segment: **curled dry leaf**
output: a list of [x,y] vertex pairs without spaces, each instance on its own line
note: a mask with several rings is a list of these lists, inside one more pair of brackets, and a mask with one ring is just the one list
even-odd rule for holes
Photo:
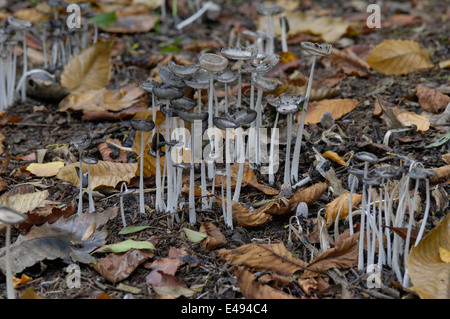
[[41,206],[46,204],[46,200],[49,195],[48,189],[43,191],[39,191],[28,193],[20,194],[20,193],[8,196],[7,192],[0,197],[0,205],[4,205],[10,207],[23,213],[31,211]]
[[[327,228],[335,221],[338,215],[339,220],[347,218],[349,211],[349,207],[350,193],[344,193],[338,197],[328,204],[326,206],[325,211],[326,211],[325,215],[327,222]],[[355,207],[361,203],[362,199],[362,195],[358,194],[352,194],[352,207]]]
[[440,92],[439,90],[426,87],[422,85],[416,85],[416,94],[418,98],[420,106],[425,110],[429,112],[436,113],[443,111],[450,102],[450,97]]
[[343,166],[347,166],[347,163],[335,152],[331,151],[327,151],[322,154],[322,156],[325,158],[331,159],[332,160]]
[[[305,123],[320,123],[320,119],[325,111],[329,111],[332,115],[335,120],[339,119],[344,115],[352,111],[358,105],[359,101],[354,99],[347,99],[329,99],[316,102],[311,102],[308,106],[307,115],[306,113]],[[298,122],[300,122],[301,113],[299,113],[298,118]]]
[[355,75],[361,77],[368,77],[370,74],[370,67],[367,62],[357,56],[350,46],[349,48],[341,50],[333,48],[332,54],[330,56],[332,63],[338,68],[346,75]]
[[[267,207],[263,206],[256,210],[252,210],[232,200],[232,213],[233,219],[237,221],[241,226],[248,227],[257,227],[265,224],[272,220],[272,216],[266,213]],[[222,200],[220,196],[215,196],[216,200],[221,207],[222,204]],[[226,201],[226,197],[224,200]],[[201,189],[200,194],[201,196]],[[197,190],[196,195],[197,197]]]
[[112,75],[111,69],[110,56],[112,44],[112,41],[107,41],[105,42],[98,42],[82,51],[78,54],[72,57],[70,61],[65,66],[61,76],[61,85],[67,88],[72,93],[76,93],[85,92],[91,90],[100,90],[108,85]]
[[384,40],[381,44],[377,45],[367,58],[367,62],[373,69],[386,75],[398,75],[407,74],[417,70],[429,69],[434,67],[430,60],[429,53],[421,49],[420,45],[416,42],[408,40]]
[[18,225],[18,229],[25,231],[23,232],[28,232],[30,228],[34,225],[38,226],[43,224],[47,222],[47,223],[51,224],[55,222],[62,217],[67,218],[75,213],[77,204],[73,204],[62,208],[60,208],[46,204],[44,208],[35,209],[25,213],[28,215],[28,219]]
[[210,250],[218,248],[226,244],[226,239],[225,237],[215,225],[209,222],[201,222],[199,231],[204,233],[208,235],[201,243],[201,244],[206,250]]
[[241,292],[246,299],[294,299],[292,296],[286,293],[281,290],[274,288],[266,284],[261,283],[257,277],[251,271],[251,270],[244,266],[234,266],[237,282]]
[[436,183],[444,181],[450,180],[450,165],[446,165],[436,168],[432,169],[436,172],[436,176],[430,178],[430,180],[432,183]]
[[294,212],[300,202],[305,202],[308,206],[314,204],[322,195],[327,189],[330,185],[330,183],[327,179],[325,182],[320,182],[306,188],[302,188],[296,191],[289,199],[289,211]]
[[447,214],[445,218],[420,241],[417,246],[412,247],[406,259],[406,266],[408,270],[412,285],[409,289],[424,299],[450,299],[450,265],[441,259],[440,249],[450,250],[450,214]]
[[426,116],[417,114],[413,112],[407,112],[405,111],[401,112],[399,111],[396,115],[397,119],[405,126],[407,126],[416,125],[418,131],[427,131],[430,127],[430,122]]

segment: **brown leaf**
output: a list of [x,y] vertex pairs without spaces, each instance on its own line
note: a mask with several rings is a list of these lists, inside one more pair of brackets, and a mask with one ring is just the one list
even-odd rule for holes
[[180,259],[176,258],[161,258],[154,261],[150,266],[151,271],[145,278],[147,285],[156,286],[164,285],[165,282],[162,274],[175,275],[176,272],[181,263]]
[[218,248],[226,244],[226,239],[225,237],[215,225],[209,222],[201,222],[199,231],[208,235],[209,236],[202,241],[201,240],[201,245],[207,250],[212,250]]
[[440,249],[450,250],[450,214],[447,214],[434,229],[431,230],[426,237],[421,240],[418,245],[412,248],[406,259],[406,266],[408,270],[412,285],[413,286],[409,289],[424,299],[450,299],[450,266],[440,258]]
[[[407,236],[408,228],[404,227],[391,227],[385,226],[387,227],[393,231],[398,235],[404,240],[406,240]],[[410,232],[410,242],[415,242],[416,239],[418,234],[419,233],[417,229],[411,229]]]
[[289,210],[292,212],[296,210],[297,206],[300,202],[305,202],[309,206],[315,203],[322,195],[326,191],[330,184],[328,180],[324,182],[320,182],[306,188],[302,188],[296,191],[289,199]]
[[429,54],[420,48],[420,45],[416,42],[408,40],[394,40],[385,40],[380,44],[376,46],[367,59],[367,63],[374,69],[386,75],[401,75],[410,73],[417,70],[429,69],[434,67],[430,60]]
[[111,40],[104,42],[98,42],[82,51],[78,54],[72,57],[70,61],[65,66],[61,76],[61,85],[69,89],[71,93],[78,93],[93,90],[98,90],[108,86],[112,74],[110,60],[110,55],[112,44]]
[[440,92],[436,89],[429,88],[422,85],[417,85],[416,87],[417,93],[416,91],[417,98],[418,96],[420,106],[426,111],[434,113],[438,113],[445,109],[448,103],[450,103],[450,97]]
[[218,255],[225,261],[230,263],[232,265],[243,265],[258,271],[272,271],[283,276],[291,277],[297,270],[303,270],[307,268],[307,264],[302,260],[293,256],[285,247],[283,243],[267,244],[246,244],[232,250],[222,249],[217,251]]
[[147,250],[138,250],[132,249],[122,254],[111,253],[106,257],[97,260],[97,263],[90,265],[98,272],[107,280],[114,284],[123,280],[127,278],[134,272],[137,267],[146,261],[154,256],[154,252]]
[[355,75],[361,77],[368,77],[370,74],[370,67],[367,62],[357,56],[351,47],[341,50],[333,48],[332,54],[331,54],[330,58],[333,64],[345,74],[348,75]]
[[30,212],[27,212],[28,218],[27,220],[19,224],[17,227],[25,232],[28,232],[30,228],[34,225],[38,226],[43,224],[47,222],[51,224],[55,222],[62,217],[67,218],[75,213],[77,205],[73,204],[63,208],[55,207],[56,206],[47,205],[43,208],[36,209]]
[[125,150],[119,150],[119,154],[117,157],[113,158],[111,156],[112,150],[109,145],[108,143],[111,142],[115,143],[117,145],[122,146],[122,144],[119,139],[114,139],[108,138],[106,141],[97,145],[97,149],[98,149],[104,161],[119,162],[126,163],[127,161],[127,154]]
[[[350,112],[358,105],[359,101],[354,99],[332,99],[324,100],[316,102],[311,102],[308,106],[305,123],[320,123],[320,119],[325,111],[329,111],[332,115],[335,120],[339,119],[344,115]],[[298,116],[298,121],[300,123],[301,111]]]
[[247,267],[243,266],[234,266],[237,282],[241,292],[246,299],[294,299],[292,296],[278,289],[276,289],[268,285],[260,283],[256,277]]
[[62,167],[64,167],[64,162],[60,161],[53,161],[55,162],[43,163],[32,163],[28,166],[26,168],[29,172],[39,177],[48,177],[55,176]]
[[[339,214],[339,220],[347,218],[349,211],[349,197],[350,193],[344,193],[338,197],[328,204],[326,205],[325,210],[326,211],[325,215],[327,222],[327,228],[335,221],[338,214]],[[357,207],[362,199],[362,195],[358,194],[352,194],[352,207]]]
[[445,181],[450,179],[450,165],[446,165],[436,168],[432,169],[436,172],[436,176],[430,178],[430,182],[435,183],[442,182],[440,181]]
[[[263,225],[267,223],[272,219],[271,215],[266,213],[265,210],[267,209],[266,205],[256,210],[252,210],[232,200],[232,213],[233,219],[237,221],[241,226],[248,227],[257,227]],[[222,206],[222,200],[220,196],[216,196],[215,198],[219,205]],[[196,192],[196,196],[201,196],[201,190],[199,195],[197,195],[197,189]],[[226,203],[226,198],[224,198],[224,199]]]

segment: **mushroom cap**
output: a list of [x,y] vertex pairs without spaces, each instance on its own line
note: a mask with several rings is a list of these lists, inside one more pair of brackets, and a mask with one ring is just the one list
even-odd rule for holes
[[184,65],[180,65],[171,60],[168,63],[168,68],[176,75],[184,79],[189,79],[193,76],[194,76],[200,67],[200,65],[198,64]]
[[221,49],[221,53],[226,57],[233,60],[251,60],[255,58],[257,54],[257,50],[243,47],[226,47]]
[[140,131],[149,131],[153,130],[155,126],[155,122],[151,120],[142,118],[140,119],[132,119],[130,122],[130,123],[133,128],[134,129]]
[[184,81],[187,86],[197,90],[210,88],[209,87],[210,85],[209,80],[210,82],[210,76],[208,71],[202,69],[197,73],[190,79],[185,79]]
[[225,130],[229,128],[233,128],[234,129],[239,127],[240,125],[236,122],[228,118],[217,117],[213,117],[213,122],[215,126],[222,130]]
[[164,100],[169,100],[181,98],[184,94],[183,90],[180,90],[182,89],[167,85],[160,85],[162,86],[155,87],[153,88],[153,92],[155,95],[157,97]]
[[87,156],[83,156],[82,159],[83,163],[90,165],[94,165],[98,163],[98,159],[93,157]]
[[281,58],[281,56],[277,54],[269,54],[259,61],[258,58],[252,61],[250,65],[246,66],[240,70],[243,73],[266,73],[273,69],[279,62]]
[[182,169],[189,169],[194,165],[183,163],[174,163],[173,166],[174,167]]
[[183,96],[182,98],[176,99],[171,100],[170,105],[172,107],[178,109],[187,110],[185,111],[190,110],[196,107],[197,103],[195,100]]
[[154,80],[150,80],[146,81],[140,82],[140,87],[149,93],[151,93],[153,92],[153,88],[157,87],[161,85],[161,83]]
[[73,135],[70,141],[70,144],[74,147],[78,149],[84,149],[88,148],[91,144],[92,140],[91,136],[87,133],[77,133]]
[[12,29],[20,31],[20,30],[24,30],[31,27],[31,23],[29,21],[23,20],[18,19],[13,16],[8,16],[8,23],[9,25]]
[[218,72],[222,71],[226,68],[228,64],[228,60],[224,57],[217,54],[209,53],[204,53],[199,59],[199,61],[200,67],[209,72]]
[[364,176],[364,171],[360,169],[354,168],[350,168],[349,170],[349,174],[350,174],[361,177]]
[[257,112],[255,110],[249,109],[247,110],[243,110],[237,111],[232,117],[231,115],[232,120],[239,124],[240,125],[247,125],[251,123],[255,120],[257,116]]
[[357,189],[359,185],[359,177],[358,179],[357,175],[350,173],[348,176],[348,184],[349,188]]
[[381,187],[381,179],[377,177],[370,177],[363,179],[363,183],[364,183],[369,186],[374,187],[376,188]]
[[359,160],[364,162],[375,163],[379,160],[378,159],[376,155],[372,153],[362,151],[364,152],[359,152],[355,153],[355,157]]
[[266,16],[273,16],[281,13],[285,10],[282,6],[276,5],[268,5],[261,3],[255,3],[255,10],[260,14]]
[[134,189],[128,189],[126,185],[126,183],[122,183],[120,190],[120,192],[119,196],[123,196],[128,195],[134,193]]
[[240,74],[235,74],[235,73],[231,71],[228,71],[218,74],[214,77],[218,82],[225,83],[230,83],[238,79],[239,75]]
[[225,177],[227,176],[226,171],[221,169],[216,169],[214,173],[216,174],[214,175]]
[[437,173],[433,170],[427,170],[420,166],[414,166],[413,168],[409,170],[408,175],[410,178],[415,179],[426,179],[431,177],[436,176]]
[[194,113],[180,110],[178,113],[179,117],[183,120],[191,123],[195,121],[206,121],[208,118],[209,114],[208,112]]
[[9,224],[14,224],[22,222],[28,219],[28,216],[10,207],[4,205],[0,205],[0,221]]
[[296,112],[300,109],[300,105],[306,101],[307,101],[307,99],[304,95],[296,94],[283,93],[278,97],[280,98],[272,99],[267,99],[268,103],[276,107],[277,111],[281,114],[287,115],[288,114],[292,114]]
[[297,207],[296,212],[296,217],[299,218],[299,217],[306,218],[308,217],[308,205],[304,202],[300,202]]
[[256,75],[252,80],[253,85],[257,88],[266,91],[273,91],[278,85],[278,84],[275,80],[261,76]]
[[399,170],[392,166],[386,166],[382,167],[375,167],[373,171],[376,177],[383,178],[393,179],[397,178],[399,174]]
[[[153,136],[151,144],[151,150],[156,154],[157,149],[161,150],[165,145],[165,141],[164,136],[160,133],[155,133]],[[159,143],[158,141],[159,138]]]
[[184,80],[173,72],[171,70],[168,66],[161,66],[159,69],[159,76],[161,80],[164,84],[172,86],[178,88],[182,88],[186,87]]
[[161,105],[160,108],[161,113],[167,118],[168,117],[178,117],[178,111],[181,109],[176,109],[171,107],[164,104],[165,105]]
[[321,56],[326,56],[331,54],[332,52],[332,45],[327,43],[319,43],[305,42],[301,42],[301,47],[307,52],[312,55]]

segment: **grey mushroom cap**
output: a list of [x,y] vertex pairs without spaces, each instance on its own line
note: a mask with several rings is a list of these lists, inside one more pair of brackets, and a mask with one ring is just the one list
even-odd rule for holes
[[154,80],[147,80],[149,81],[144,81],[139,84],[141,88],[148,92],[148,93],[152,93],[153,89],[153,88],[157,87],[161,85],[161,83]]
[[125,196],[133,193],[136,191],[133,189],[129,189],[127,188],[123,190],[122,187],[119,195],[120,196]]
[[197,103],[195,100],[183,96],[183,97],[179,99],[175,99],[171,100],[170,105],[172,107],[178,109],[187,110],[185,111],[190,110],[196,107]]
[[13,224],[20,223],[28,219],[28,216],[10,207],[4,205],[0,205],[0,221],[9,224]]
[[228,71],[218,74],[214,77],[218,82],[225,83],[230,83],[238,79],[239,75],[240,74],[235,74],[235,73],[231,71]]
[[309,54],[319,56],[327,56],[331,54],[332,52],[332,45],[327,43],[319,43],[305,42],[301,42],[301,45],[302,49],[309,53]]
[[70,141],[70,144],[74,147],[78,149],[84,149],[88,148],[91,144],[92,140],[91,136],[87,133],[77,133],[73,135]]
[[349,188],[357,189],[359,185],[359,178],[355,175],[350,173],[348,176],[348,184]]
[[282,93],[279,97],[278,99],[268,99],[269,104],[273,105],[275,106],[277,111],[281,114],[287,115],[288,114],[292,114],[300,110],[300,108],[301,104],[307,101],[306,97],[298,94],[294,94]]
[[232,120],[227,118],[217,117],[213,117],[213,122],[215,126],[222,130],[226,130],[226,129],[230,128],[234,129],[239,127],[240,125],[236,122]]
[[147,119],[132,119],[130,122],[130,123],[133,128],[134,129],[140,131],[150,131],[154,129],[155,127],[155,122],[151,120]]
[[349,174],[351,174],[355,176],[361,177],[364,176],[364,171],[360,169],[354,168],[350,168],[349,170]]
[[179,168],[182,169],[189,169],[194,165],[182,163],[176,163],[172,165],[174,166],[173,167]]
[[82,159],[83,163],[90,165],[94,165],[98,163],[98,159],[97,159],[93,157],[87,156],[83,156]]
[[153,92],[155,95],[157,97],[164,100],[169,100],[181,98],[184,94],[183,90],[180,89],[172,86],[164,85],[160,85],[162,86],[155,87],[153,88]]
[[158,149],[161,150],[165,145],[165,141],[164,137],[161,133],[157,133],[153,135],[153,136],[151,144],[151,151],[152,149],[155,154]]
[[249,109],[247,110],[242,110],[238,111],[230,117],[230,118],[238,124],[241,125],[247,125],[251,123],[255,120],[257,116],[257,112],[254,110]]
[[159,76],[162,82],[168,85],[178,88],[182,88],[186,87],[184,80],[173,72],[171,70],[168,66],[161,66],[159,69]]
[[226,177],[226,175],[227,175],[225,170],[217,169],[215,171],[215,175],[219,176]]
[[208,112],[194,113],[189,112],[180,110],[178,113],[179,117],[183,120],[191,123],[195,121],[201,121],[203,122],[207,120],[209,115],[209,113]]
[[255,10],[260,14],[266,16],[273,16],[281,13],[285,10],[282,6],[276,5],[268,5],[259,3],[255,3]]
[[272,91],[278,86],[278,82],[277,82],[273,79],[268,78],[256,75],[252,80],[253,85],[257,88],[268,92]]
[[241,47],[226,47],[221,49],[221,53],[226,57],[233,60],[250,60],[254,59],[257,55],[257,51],[258,50]]
[[211,53],[205,53],[200,57],[199,62],[201,68],[210,72],[220,72],[224,70],[227,66],[228,64],[228,60],[224,57],[220,55]]
[[395,168],[392,166],[386,166],[382,167],[378,167],[374,168],[373,172],[377,177],[382,178],[394,179],[397,178],[399,174],[399,170]]
[[427,169],[425,169],[419,166],[415,166],[408,172],[408,176],[413,179],[426,179],[437,175],[436,171]]
[[363,181],[366,185],[377,188],[377,187],[381,187],[381,179],[376,177],[371,177],[363,179]]
[[168,64],[168,68],[176,75],[184,79],[189,79],[194,76],[200,67],[200,65],[199,64],[185,65],[180,65],[176,63],[173,61],[169,61]]
[[374,163],[378,162],[378,159],[376,155],[372,153],[366,152],[357,152],[356,154],[355,152],[355,157],[359,160],[365,162]]
[[176,117],[180,116],[178,114],[179,109],[176,109],[169,106],[169,107],[166,105],[164,104],[160,106],[160,110],[163,115],[167,118],[168,117]]
[[210,76],[208,71],[202,69],[191,78],[189,80],[187,79],[184,80],[185,84],[190,87],[197,90],[201,89],[205,89],[209,88],[210,84],[209,83]]
[[251,64],[242,68],[241,72],[244,73],[266,73],[273,69],[276,65],[277,66],[281,58],[281,56],[277,54],[269,54],[259,61],[258,59],[253,60]]
[[24,30],[31,27],[31,23],[29,21],[23,20],[18,19],[13,16],[8,16],[8,22],[9,26],[15,30]]

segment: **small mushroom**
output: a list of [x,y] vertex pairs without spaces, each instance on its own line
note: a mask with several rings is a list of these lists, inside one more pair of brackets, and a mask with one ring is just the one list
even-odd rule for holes
[[145,119],[132,119],[130,122],[131,126],[137,131],[140,131],[141,135],[140,148],[140,174],[139,193],[140,213],[145,213],[144,196],[143,192],[143,188],[144,180],[143,182],[144,168],[143,169],[144,161],[144,132],[150,131],[155,128],[155,122],[151,120]]
[[96,158],[85,156],[83,156],[82,159],[83,163],[84,163],[88,165],[88,188],[89,208],[89,212],[91,213],[95,211],[95,208],[92,194],[91,185],[91,181],[90,166],[98,163],[98,161]]
[[277,15],[283,12],[284,8],[278,5],[268,5],[261,3],[255,3],[255,8],[258,13],[262,15],[267,17],[267,31],[269,39],[268,48],[267,46],[266,52],[271,55],[274,51],[274,29],[273,16]]
[[175,74],[184,80],[186,80],[190,79],[195,75],[198,70],[200,66],[199,64],[184,65],[180,65],[171,60],[168,63],[168,65],[169,69]]
[[[229,92],[228,88],[228,84],[233,82],[237,79],[239,78],[240,80],[240,72],[239,74],[235,74],[231,71],[227,71],[217,75],[215,78],[218,82],[224,83],[225,97],[225,113],[228,113],[228,96]],[[241,94],[241,88],[241,84],[239,84],[238,99],[238,107],[240,107],[240,101],[239,97]]]
[[88,148],[91,144],[92,140],[91,136],[87,133],[78,133],[74,135],[73,135],[70,142],[71,145],[78,150],[79,155],[79,171],[78,173],[80,186],[79,187],[79,192],[78,207],[77,212],[79,216],[80,216],[82,212],[82,208],[83,176],[82,163],[83,151]]
[[161,66],[159,69],[159,76],[161,80],[164,84],[178,88],[184,88],[187,86],[186,85],[182,77],[180,77],[176,74],[167,66]]
[[8,299],[15,299],[15,295],[13,283],[12,267],[11,262],[10,250],[11,242],[11,225],[23,222],[23,221],[27,220],[28,216],[16,210],[4,205],[0,205],[0,221],[6,224],[6,254],[5,258],[6,268],[6,274],[7,296]]
[[209,75],[208,71],[204,70],[200,70],[200,71],[193,76],[193,77],[188,80],[184,80],[186,85],[196,90],[197,90],[197,112],[202,112],[201,108],[202,104],[201,99],[201,90],[204,89],[208,89],[210,86],[209,79]]
[[124,211],[123,201],[123,197],[130,194],[134,193],[134,190],[130,189],[128,189],[126,184],[124,181],[121,185],[119,198],[120,206],[120,210],[123,226],[124,228],[127,227]]

